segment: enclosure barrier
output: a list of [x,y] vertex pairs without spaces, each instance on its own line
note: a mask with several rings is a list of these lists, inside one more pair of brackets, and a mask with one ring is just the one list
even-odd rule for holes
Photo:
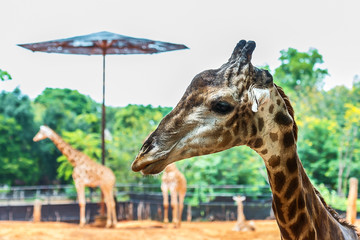
[[[272,194],[269,186],[235,185],[212,185],[206,186],[194,185],[188,187],[184,205],[184,209],[182,217],[183,220],[192,219],[192,221],[203,220],[211,221],[216,220],[237,220],[237,207],[232,198],[234,195],[242,195],[247,197],[244,203],[244,213],[247,219],[264,219],[270,216]],[[54,221],[79,222],[79,207],[76,200],[76,188],[72,185],[52,185],[45,186],[0,187],[0,220],[19,220],[28,221],[33,220],[33,215],[34,203],[36,199],[41,200],[42,205],[41,212],[41,221]],[[162,196],[160,184],[117,184],[115,190],[117,215],[119,220],[126,220],[149,219],[161,221],[163,213]],[[92,222],[98,213],[101,196],[99,188],[86,188],[86,195],[87,204],[86,209],[86,216],[87,222]],[[187,212],[191,212],[190,217]],[[171,211],[169,211],[170,215],[171,220]]]

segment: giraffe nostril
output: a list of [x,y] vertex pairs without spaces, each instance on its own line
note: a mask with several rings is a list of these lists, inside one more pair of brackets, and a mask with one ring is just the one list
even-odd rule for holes
[[141,149],[141,154],[144,155],[151,151],[154,147],[154,145],[152,139],[151,140],[150,138],[146,140]]

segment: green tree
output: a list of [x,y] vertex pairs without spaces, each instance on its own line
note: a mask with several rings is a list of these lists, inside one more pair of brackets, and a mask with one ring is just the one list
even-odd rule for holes
[[0,69],[0,80],[3,81],[10,80],[12,79],[10,74],[7,72]]
[[284,87],[287,92],[294,92],[298,95],[303,94],[312,89],[322,89],[323,85],[323,80],[326,75],[328,75],[328,70],[319,68],[317,65],[323,63],[323,59],[321,53],[320,55],[317,49],[311,49],[307,52],[300,52],[293,48],[288,48],[290,49],[280,51],[281,55],[279,59],[281,61],[281,65],[275,70],[274,78],[278,81],[280,86]]
[[360,137],[360,133],[359,129],[360,125],[359,121],[360,117],[360,104],[354,105],[349,103],[344,105],[347,109],[344,116],[345,120],[344,127],[340,131],[340,141],[338,149],[338,186],[337,190],[339,195],[344,195],[347,185],[347,180],[349,177],[356,161],[359,161],[360,147],[360,143],[359,139]]
[[76,130],[78,127],[76,124],[76,119],[79,115],[84,114],[98,114],[97,108],[98,104],[94,102],[91,98],[82,94],[75,90],[65,89],[60,89],[46,88],[41,95],[36,98],[34,102],[36,106],[44,112],[38,111],[36,113],[43,115],[39,118],[42,119],[42,123],[47,125],[56,131],[61,131],[65,130],[72,131]]
[[305,168],[311,179],[315,181],[315,185],[322,183],[333,188],[336,186],[336,180],[333,176],[336,174],[337,152],[338,139],[337,132],[338,125],[335,121],[322,118],[323,119],[312,116],[306,116],[303,121],[299,121],[298,125],[301,130],[299,134],[298,150],[299,156]]
[[27,96],[22,94],[20,90],[17,88],[12,92],[2,92],[0,96],[0,167],[1,176],[0,178],[0,184],[8,184],[12,185],[17,184],[31,184],[36,183],[39,178],[39,164],[32,138],[35,134],[34,123],[34,117],[30,100]]

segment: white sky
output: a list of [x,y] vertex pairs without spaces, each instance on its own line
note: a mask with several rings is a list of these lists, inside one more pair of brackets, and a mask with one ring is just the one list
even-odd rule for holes
[[0,89],[11,91],[17,86],[33,99],[47,87],[76,89],[83,94],[89,95],[98,102],[102,102],[102,56],[89,56],[35,53],[17,46],[15,44],[52,40],[103,31],[108,31],[124,35],[185,44],[191,49],[151,55],[119,55],[107,56],[106,73],[106,104],[113,106],[124,106],[130,103],[135,104],[174,106],[178,101],[194,76],[205,69],[217,68],[226,62],[237,42],[242,39],[255,40],[257,44],[252,61],[254,65],[269,64],[272,70],[279,65],[280,50],[292,47],[305,52],[311,47],[317,48],[325,61],[322,67],[327,68],[331,76],[326,79],[326,89],[342,84],[351,87],[354,76],[360,73],[360,2],[356,0],[304,0],[300,1],[220,0],[216,1],[204,0],[161,1],[139,0],[126,1],[94,0],[0,0],[0,69],[8,71],[14,80],[0,83]]

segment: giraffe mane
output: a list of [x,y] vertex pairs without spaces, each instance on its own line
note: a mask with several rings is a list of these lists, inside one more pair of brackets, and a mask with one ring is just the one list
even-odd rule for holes
[[295,119],[294,110],[291,104],[289,97],[286,95],[281,87],[274,84],[276,86],[277,90],[284,101],[287,109],[293,120],[293,133],[295,140],[296,141],[297,141],[298,133],[298,128]]
[[327,210],[335,219],[337,221],[342,225],[349,228],[354,230],[356,233],[359,238],[360,236],[360,235],[357,230],[355,226],[351,224],[344,219],[342,219],[336,211],[326,203],[324,199],[318,190],[314,187],[313,187],[316,194],[319,198],[324,206]]

